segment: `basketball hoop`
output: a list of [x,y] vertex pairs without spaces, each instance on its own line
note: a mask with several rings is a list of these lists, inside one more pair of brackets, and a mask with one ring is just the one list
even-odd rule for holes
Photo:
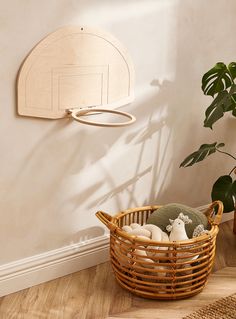
[[[133,124],[136,120],[136,118],[132,115],[126,112],[108,109],[94,107],[94,108],[75,109],[69,109],[68,108],[67,113],[71,115],[73,119],[83,124],[104,127],[120,127],[129,125]],[[86,119],[86,120],[81,118],[86,115],[90,115],[92,113],[110,113],[120,115],[129,119],[128,121],[115,123],[91,121]]]

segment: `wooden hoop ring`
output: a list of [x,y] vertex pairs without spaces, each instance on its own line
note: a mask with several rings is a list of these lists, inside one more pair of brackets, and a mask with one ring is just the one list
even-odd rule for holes
[[[126,112],[125,112],[114,110],[99,108],[86,108],[84,109],[79,110],[77,109],[72,109],[68,110],[71,115],[73,118],[75,120],[81,123],[89,125],[105,127],[119,127],[126,126],[132,124],[136,121],[136,118],[132,115]],[[117,123],[112,123],[98,122],[85,120],[81,119],[81,116],[86,115],[92,112],[111,113],[116,114],[129,118],[130,120],[125,122]]]

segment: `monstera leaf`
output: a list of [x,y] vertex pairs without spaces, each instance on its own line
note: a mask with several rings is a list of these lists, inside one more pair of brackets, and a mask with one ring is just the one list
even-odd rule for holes
[[236,78],[236,62],[231,62],[228,66],[229,71],[233,80]]
[[203,160],[210,155],[216,152],[218,148],[222,147],[226,144],[222,143],[217,144],[217,142],[210,144],[205,144],[201,145],[199,149],[196,151],[192,153],[187,157],[185,159],[180,165],[180,167],[186,167],[191,166],[194,164]]
[[229,175],[226,175],[219,177],[213,186],[211,196],[212,197],[212,201],[219,200],[223,201],[224,207],[224,212],[229,212],[233,211],[235,207],[236,193],[236,181],[233,181],[232,177]]
[[234,83],[233,81],[236,76],[236,64],[235,62],[229,63],[231,64],[227,67],[224,63],[220,62],[219,61],[216,65],[205,74],[204,75],[202,79],[202,89],[205,95],[209,95],[213,97],[216,94],[227,89],[228,88]]
[[233,116],[236,116],[236,85],[234,84],[233,83],[229,92],[226,90],[219,92],[217,96],[213,101],[209,107],[207,109],[205,113],[204,127],[210,127],[212,130],[212,125],[223,116],[225,112],[232,111]]
[[[219,62],[203,76],[202,81],[202,89],[205,95],[211,95],[214,99],[212,103],[207,109],[205,113],[204,127],[208,127],[212,129],[212,125],[222,117],[223,117],[225,112],[232,111],[232,115],[236,117],[236,86],[234,80],[236,77],[236,62],[231,62],[227,67],[223,62]],[[214,97],[217,94],[215,98]]]

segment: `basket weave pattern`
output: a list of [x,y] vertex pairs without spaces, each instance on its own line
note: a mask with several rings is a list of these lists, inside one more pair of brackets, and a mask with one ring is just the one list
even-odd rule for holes
[[[110,230],[110,254],[113,271],[118,282],[122,287],[137,295],[148,298],[168,300],[186,298],[194,295],[200,292],[205,286],[213,265],[216,245],[216,238],[218,231],[218,225],[220,222],[223,210],[223,204],[218,201],[211,204],[209,208],[205,213],[211,226],[209,233],[186,241],[170,242],[164,242],[150,241],[134,236],[130,235],[122,230],[121,227],[132,223],[145,224],[151,213],[161,206],[148,206],[131,209],[120,213],[113,217],[103,212],[97,212],[97,216]],[[212,218],[215,205],[219,209],[214,219]]]

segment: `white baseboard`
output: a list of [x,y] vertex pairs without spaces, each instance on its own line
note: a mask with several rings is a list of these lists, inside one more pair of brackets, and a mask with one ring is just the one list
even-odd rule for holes
[[229,212],[231,213],[224,213],[222,217],[222,222],[221,220],[222,223],[230,220],[234,219],[234,212]]
[[[222,217],[221,223],[223,223],[230,220],[234,219],[234,212],[229,212],[231,213],[224,213]],[[210,205],[204,205],[197,208],[197,209],[201,211],[205,211],[209,206]]]
[[105,235],[97,238],[88,240],[84,242],[71,245],[34,256],[0,266],[0,297],[4,296],[11,293],[57,278],[91,267],[100,263],[106,262],[109,258],[109,235]]

